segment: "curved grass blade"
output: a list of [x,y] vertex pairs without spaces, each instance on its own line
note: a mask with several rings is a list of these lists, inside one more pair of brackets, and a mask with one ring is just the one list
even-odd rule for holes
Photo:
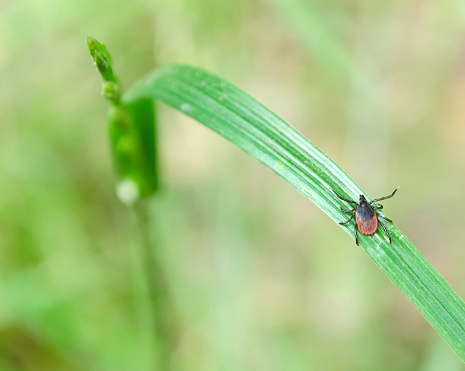
[[[346,206],[333,195],[332,188],[345,197],[357,200],[360,194],[366,195],[344,171],[322,152],[293,128],[250,96],[224,80],[203,70],[184,65],[168,65],[158,69],[142,79],[126,92],[122,100],[127,104],[143,99],[151,98],[159,100],[195,119],[219,134],[261,162],[280,176],[311,200],[332,219],[337,222],[345,221],[346,217],[339,209],[340,206]],[[402,291],[437,331],[465,362],[465,305],[463,301],[406,237],[391,223],[385,224],[392,237],[392,245],[388,242],[387,237],[379,231],[373,237],[359,236],[360,244],[371,258],[380,268]],[[341,227],[353,237],[353,223]]]

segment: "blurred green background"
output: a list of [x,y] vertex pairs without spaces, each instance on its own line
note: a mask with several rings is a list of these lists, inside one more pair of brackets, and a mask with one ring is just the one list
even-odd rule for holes
[[[381,197],[402,186],[394,199],[385,202],[385,211],[463,298],[465,294],[464,245],[465,169],[465,2],[461,1],[415,1],[193,0],[113,1],[2,0],[0,10],[0,370],[149,370],[151,351],[146,322],[147,306],[138,261],[138,241],[131,213],[115,199],[115,180],[107,143],[106,112],[109,104],[100,97],[101,80],[87,53],[86,36],[92,36],[105,43],[113,56],[116,72],[126,87],[160,63],[180,62],[203,67],[239,86],[295,127],[346,170],[372,197]],[[458,357],[360,248],[318,208],[269,170],[215,134],[173,110],[160,105],[159,145],[162,189],[151,203],[151,224],[182,328],[173,358],[173,370],[291,370],[465,370]]]

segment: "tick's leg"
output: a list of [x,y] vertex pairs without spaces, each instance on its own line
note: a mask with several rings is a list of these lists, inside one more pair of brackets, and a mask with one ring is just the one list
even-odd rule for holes
[[383,205],[378,205],[374,204],[373,206],[372,204],[372,208],[378,210],[383,209]]
[[354,201],[346,199],[340,196],[335,190],[331,189],[336,196],[340,199],[353,204],[357,205],[358,204]]
[[387,230],[385,226],[382,222],[378,220],[379,224],[380,223],[389,239],[390,244],[391,242],[391,237]]
[[392,223],[392,219],[391,221],[390,219],[379,214],[377,214],[379,218],[380,217]]
[[356,210],[355,208],[351,210],[346,210],[341,207],[340,206],[341,211],[345,213],[351,213],[356,211]]
[[396,192],[398,189],[397,187],[392,194],[388,196],[372,200],[369,204],[371,205],[372,204],[378,201],[384,200],[389,198],[393,197]]
[[355,233],[356,245],[359,246],[358,240],[357,225],[358,224],[355,224],[354,229]]
[[353,214],[347,221],[339,223],[341,225],[347,224],[348,223],[354,218],[355,214]]

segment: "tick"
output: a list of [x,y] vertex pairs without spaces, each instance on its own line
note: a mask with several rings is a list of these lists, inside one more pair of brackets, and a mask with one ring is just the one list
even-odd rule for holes
[[355,225],[354,227],[356,243],[359,246],[357,228],[364,235],[373,235],[376,231],[379,223],[383,228],[391,244],[391,238],[384,224],[378,218],[382,218],[392,223],[393,221],[379,214],[377,210],[381,210],[384,205],[378,205],[377,202],[383,200],[393,197],[398,188],[396,188],[392,194],[388,196],[372,200],[371,202],[368,202],[364,196],[360,195],[358,203],[354,201],[346,199],[340,196],[336,191],[332,190],[337,197],[342,200],[355,205],[354,209],[346,210],[340,207],[341,211],[348,214],[352,213],[351,217],[347,221],[339,223],[341,225],[347,224],[355,217]]

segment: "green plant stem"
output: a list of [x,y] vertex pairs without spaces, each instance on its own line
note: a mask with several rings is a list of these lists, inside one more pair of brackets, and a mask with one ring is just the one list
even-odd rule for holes
[[90,54],[104,82],[102,89],[103,96],[110,101],[112,105],[108,112],[109,140],[115,168],[120,180],[117,193],[121,201],[133,207],[137,227],[140,239],[140,258],[142,274],[146,283],[150,317],[148,321],[150,329],[151,339],[155,339],[158,351],[157,370],[170,371],[170,359],[174,348],[175,338],[175,317],[171,298],[157,248],[152,239],[152,235],[149,231],[149,214],[146,198],[156,193],[158,182],[156,157],[157,151],[155,137],[156,115],[153,99],[141,99],[124,105],[120,100],[121,94],[121,87],[118,79],[113,70],[111,56],[104,44],[89,36],[87,42]]
[[150,223],[148,206],[146,200],[141,200],[133,206],[140,242],[140,255],[141,267],[147,286],[147,293],[150,317],[148,321],[150,328],[150,332],[157,348],[156,365],[156,370],[171,371],[171,358],[174,349],[176,337],[174,306],[172,300],[168,287],[164,270],[160,262],[159,251],[153,241],[153,223]]

